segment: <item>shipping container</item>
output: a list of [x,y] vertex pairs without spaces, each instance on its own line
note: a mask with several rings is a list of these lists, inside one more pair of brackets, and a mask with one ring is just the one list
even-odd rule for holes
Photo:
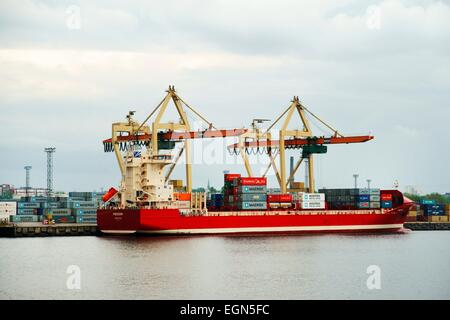
[[58,209],[44,209],[42,213],[43,214],[48,215],[46,214],[59,215],[69,215],[71,214],[73,209],[67,208],[60,208]]
[[88,215],[95,214],[96,216],[97,210],[96,208],[88,208],[84,209],[85,208],[81,209],[72,209],[72,214],[75,215]]
[[25,222],[38,222],[38,216],[36,215],[11,215],[10,218],[10,222],[16,223]]
[[424,216],[439,215],[445,215],[445,209],[444,205],[432,204],[425,204],[421,206],[424,214]]
[[431,222],[449,222],[449,217],[444,215],[438,216],[432,215],[434,216],[428,216],[426,217],[426,221]]
[[224,195],[221,193],[214,193],[210,194],[210,199],[213,200],[222,200],[224,199]]
[[362,209],[366,209],[370,208],[370,203],[368,202],[358,202],[358,205],[357,203],[358,208]]
[[381,203],[379,201],[377,202],[370,202],[370,208],[375,209],[379,209],[381,207]]
[[372,195],[379,196],[380,196],[381,190],[376,188],[371,188],[369,189],[369,193],[372,197]]
[[72,209],[77,208],[89,208],[98,207],[98,203],[95,201],[69,201],[67,202],[62,202],[61,204],[61,208],[68,208]]
[[233,183],[234,179],[242,178],[240,174],[224,174],[224,183],[229,182]]
[[238,202],[237,205],[238,210],[266,210],[267,208],[267,202]]
[[0,201],[0,208],[7,207],[12,207],[17,208],[17,202],[15,201]]
[[34,215],[38,214],[38,209],[36,208],[18,208],[17,211],[17,215]]
[[369,202],[370,200],[370,195],[366,194],[368,195],[364,194],[360,194],[362,195],[358,195],[358,202]]
[[45,202],[41,202],[40,204],[40,208],[51,208],[55,209],[57,208],[61,208],[62,204],[59,202],[51,202],[49,203]]
[[74,223],[75,221],[75,217],[70,215],[54,215],[53,214],[52,219],[55,223]]
[[325,205],[325,201],[302,201],[304,202],[300,202],[300,208],[305,209],[325,209],[326,203]]
[[274,202],[291,202],[293,201],[293,197],[292,194],[268,194],[267,196],[267,200],[269,203]]
[[237,196],[239,202],[240,201],[246,202],[251,201],[262,201],[266,202],[267,200],[267,195],[262,193],[261,194],[255,193],[254,194],[250,193],[245,193]]
[[17,214],[17,208],[13,207],[0,207],[0,215],[6,216],[13,215]]
[[380,202],[381,200],[380,195],[370,195],[370,202]]
[[381,208],[392,208],[392,201],[381,201]]
[[425,205],[432,205],[436,204],[436,201],[431,199],[421,199],[419,202],[420,204]]
[[187,209],[191,208],[191,201],[183,201],[179,200],[181,201],[174,201],[172,204],[173,207],[179,209]]
[[31,209],[35,209],[40,208],[40,203],[36,202],[18,202],[17,205],[18,208]]
[[247,193],[266,193],[267,189],[266,190],[266,186],[239,186],[237,192],[238,190],[238,194]]
[[323,193],[300,193],[298,194],[299,198],[298,197],[299,201],[325,201],[325,194]]
[[234,185],[237,186],[266,186],[267,184],[267,179],[264,177],[240,177],[242,178],[238,178],[234,179]]
[[191,193],[173,193],[173,196],[175,200],[182,201],[190,201],[191,199]]
[[97,224],[97,220],[96,216],[94,217],[78,216],[77,216],[75,222],[78,223]]
[[388,193],[390,194],[386,193],[381,193],[380,198],[381,201],[392,201],[393,197],[392,194]]

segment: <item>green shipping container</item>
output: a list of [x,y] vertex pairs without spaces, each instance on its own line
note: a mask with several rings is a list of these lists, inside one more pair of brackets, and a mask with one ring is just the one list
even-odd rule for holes
[[95,208],[88,208],[84,209],[84,208],[82,209],[72,209],[72,214],[76,216],[79,215],[96,215],[97,213],[97,209]]
[[38,216],[36,215],[11,215],[10,218],[10,222],[16,223],[23,222],[38,222]]
[[238,189],[238,193],[242,194],[247,193],[262,193],[266,194],[267,193],[267,189],[266,186],[240,186]]

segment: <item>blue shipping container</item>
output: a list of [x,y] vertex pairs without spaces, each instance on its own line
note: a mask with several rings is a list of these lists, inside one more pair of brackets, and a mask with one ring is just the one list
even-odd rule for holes
[[429,204],[427,205],[423,205],[422,207],[424,214],[424,216],[439,215],[445,215],[445,209],[444,205]]
[[370,200],[370,196],[368,195],[358,195],[358,201],[361,202],[369,202]]
[[211,194],[211,200],[223,200],[224,196],[222,193],[218,193],[214,194]]
[[381,208],[392,208],[392,201],[381,201]]
[[435,205],[436,203],[436,201],[431,199],[423,199],[419,201],[420,204],[425,205]]

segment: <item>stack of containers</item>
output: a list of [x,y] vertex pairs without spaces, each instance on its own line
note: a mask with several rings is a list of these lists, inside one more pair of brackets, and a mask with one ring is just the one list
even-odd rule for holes
[[99,205],[99,199],[101,199],[100,195],[95,192],[69,192],[69,196],[68,200],[65,204],[65,209],[70,210],[69,214],[72,218],[67,217],[62,214],[55,217],[55,211],[53,211],[53,217],[56,223],[59,219],[59,221],[64,222],[89,223],[95,224],[97,221],[97,209]]
[[238,179],[241,178],[241,174],[235,174],[227,173],[229,174],[224,174],[224,197],[223,206],[225,210],[231,210],[236,209],[235,206],[235,198],[237,197],[238,193],[238,188],[234,186],[234,179]]
[[393,206],[393,197],[391,193],[380,193],[380,204],[381,208],[392,208]]
[[181,209],[187,209],[191,208],[191,193],[181,192],[174,192],[173,195],[174,200],[173,204],[176,208]]
[[38,222],[38,215],[40,212],[40,203],[38,202],[17,202],[17,211],[16,215],[11,215],[10,217],[10,221],[13,222]]
[[237,194],[234,198],[233,204],[233,208],[236,208],[238,210],[267,210],[267,179],[264,177],[242,177],[240,178],[234,178],[233,183],[234,187],[237,188]]
[[326,208],[325,199],[325,194],[323,193],[299,193],[298,196],[299,208],[304,209],[310,210],[313,209],[324,209]]
[[267,195],[267,202],[268,208],[272,209],[285,208],[283,209],[292,208],[293,204],[293,198],[292,194],[273,194],[273,193]]
[[362,209],[379,209],[380,207],[387,208],[391,208],[392,206],[392,200],[390,204],[384,204],[387,206],[383,206],[381,202],[380,189],[376,189],[370,188],[372,189],[356,189],[357,191],[357,208]]
[[379,209],[380,207],[387,208],[392,208],[392,194],[386,195],[389,199],[383,200],[383,195],[379,189],[373,188],[370,189],[366,188],[361,188],[357,189],[353,188],[349,189],[319,189],[319,193],[324,193],[326,202],[328,203],[328,207],[333,210],[354,209]]
[[17,212],[17,202],[15,201],[0,201],[0,223],[6,223],[10,220],[10,216],[15,216]]
[[[407,217],[405,221],[408,222],[416,222],[418,219],[420,215],[420,206],[418,205],[414,205],[409,211]],[[383,197],[383,194],[382,195]]]
[[[353,209],[358,208],[359,193],[359,189],[319,189],[319,193],[325,194],[325,199],[328,204],[329,208],[334,210],[347,209]],[[368,199],[370,200],[370,194]]]
[[218,210],[222,208],[224,204],[224,195],[221,193],[212,193],[214,194],[210,194],[210,198],[207,202],[207,206],[209,210]]
[[423,215],[425,219],[425,221],[432,222],[448,222],[448,217],[445,212],[445,206],[441,204],[436,204],[434,201],[434,204],[429,203],[421,204],[421,208],[423,211]]

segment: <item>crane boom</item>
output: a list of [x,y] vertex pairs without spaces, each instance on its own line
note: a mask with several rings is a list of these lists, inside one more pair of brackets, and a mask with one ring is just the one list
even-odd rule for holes
[[[237,136],[239,136],[247,132],[249,129],[231,129],[227,130],[212,130],[200,131],[180,132],[170,131],[166,132],[162,132],[158,134],[158,140],[175,142],[190,139],[222,138]],[[152,134],[138,134],[140,135],[135,135],[117,136],[117,142],[133,142],[131,141],[148,142],[152,140]],[[112,146],[112,137],[103,141],[105,152],[109,152],[113,151]]]
[[[366,142],[373,139],[373,136],[353,136],[339,137],[333,136],[335,137],[314,137],[302,138],[288,139],[284,140],[284,148],[301,148],[302,146],[309,145],[339,144],[360,143]],[[253,148],[264,147],[279,148],[280,144],[280,140],[259,140],[255,141],[245,142],[243,146],[245,148]],[[230,149],[238,148],[238,144],[234,144],[227,147]]]

